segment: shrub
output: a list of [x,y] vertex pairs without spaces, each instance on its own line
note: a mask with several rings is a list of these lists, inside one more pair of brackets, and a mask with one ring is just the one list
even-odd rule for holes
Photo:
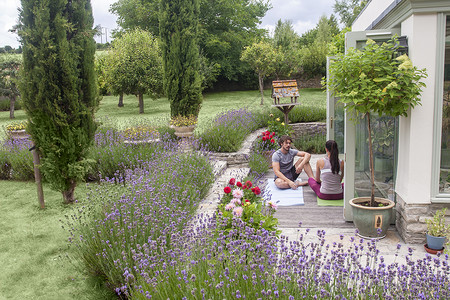
[[316,134],[318,135],[309,136],[305,135],[298,138],[293,141],[294,146],[298,149],[312,154],[320,154],[325,152],[325,150],[326,136],[322,134]]
[[66,222],[71,229],[70,241],[76,246],[77,258],[82,261],[90,272],[104,276],[110,285],[120,291],[130,277],[138,278],[134,266],[144,266],[138,262],[140,256],[145,255],[144,249],[151,249],[149,264],[160,267],[160,262],[153,260],[160,256],[175,259],[177,258],[171,255],[177,251],[176,237],[181,233],[189,222],[199,202],[206,194],[213,181],[212,167],[207,157],[193,152],[178,154],[170,144],[162,143],[150,159],[142,163],[142,167],[125,170],[124,176],[120,175],[102,182],[97,188],[90,193],[87,206],[75,212],[72,217],[66,216]]
[[256,115],[246,109],[241,109],[237,110],[232,110],[218,114],[213,121],[210,127],[206,128],[204,132],[200,134],[200,143],[212,151],[221,152],[234,152],[239,150],[247,135],[258,128],[262,127],[260,122],[261,118],[258,113]]
[[[308,106],[300,105],[294,107],[288,115],[290,123],[314,122],[317,122],[326,120],[326,108],[322,107]],[[272,109],[271,112],[274,116],[284,121],[284,114],[277,109]]]
[[259,178],[262,175],[266,173],[269,169],[269,165],[270,163],[267,157],[260,152],[258,151],[252,151],[249,158],[249,162],[248,163],[252,173],[255,173],[254,176],[255,179]]
[[[0,111],[9,111],[10,109],[10,100],[7,98],[0,98]],[[15,110],[20,110],[22,109],[22,105],[20,99],[19,101],[19,97],[15,102],[14,107]]]
[[27,180],[34,180],[34,167],[32,154],[29,150],[31,147],[31,142],[27,139],[6,139],[0,147],[0,178],[5,179],[26,181]]

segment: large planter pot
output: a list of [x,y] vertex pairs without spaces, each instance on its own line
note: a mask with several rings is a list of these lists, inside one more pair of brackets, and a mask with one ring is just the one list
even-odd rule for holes
[[376,207],[363,206],[360,204],[371,200],[370,197],[360,197],[351,199],[349,203],[352,207],[353,217],[353,221],[359,232],[359,235],[364,238],[369,238],[380,239],[385,237],[391,222],[392,217],[392,213],[395,203],[388,199],[375,197],[376,202],[384,204],[386,206]]
[[175,131],[175,135],[178,137],[182,138],[191,137],[193,136],[193,132],[196,126],[195,125],[187,126],[177,126],[171,125],[170,128],[173,128]]
[[9,129],[8,134],[11,139],[25,139],[29,138],[29,134],[24,129],[22,130],[10,130]]
[[444,246],[446,240],[446,237],[438,237],[427,234],[426,235],[427,243],[427,247],[434,250],[441,250],[445,247]]

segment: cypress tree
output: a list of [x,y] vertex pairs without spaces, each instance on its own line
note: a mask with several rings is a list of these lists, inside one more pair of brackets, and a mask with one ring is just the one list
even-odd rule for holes
[[198,40],[199,4],[199,0],[161,0],[160,5],[160,18],[159,27],[161,39],[161,46],[163,57],[164,79],[164,88],[171,107],[171,117],[181,115],[186,116],[193,115],[197,116],[199,112],[202,100],[202,80],[199,70],[200,66]]
[[82,179],[88,168],[89,164],[86,158],[89,146],[92,144],[96,128],[94,120],[94,111],[98,107],[97,88],[94,67],[95,42],[93,38],[93,18],[90,0],[22,0],[18,27],[23,49],[23,57],[22,78],[20,88],[24,106],[29,122],[28,130],[41,156],[41,170],[53,189],[62,192],[65,204],[74,202],[74,190],[78,181]]

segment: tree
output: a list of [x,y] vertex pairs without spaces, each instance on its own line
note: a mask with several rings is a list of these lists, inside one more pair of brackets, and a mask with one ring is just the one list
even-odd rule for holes
[[345,27],[350,27],[356,18],[362,10],[366,5],[368,1],[366,0],[335,0],[335,3],[333,7],[335,13],[339,14],[341,23],[345,25]]
[[202,99],[202,78],[199,72],[200,66],[198,40],[198,30],[199,0],[161,0],[159,26],[163,58],[164,74],[164,88],[170,104],[172,117],[177,116],[187,116],[191,115],[198,116]]
[[54,189],[62,192],[64,203],[72,203],[74,199],[74,191],[77,183],[86,173],[90,163],[86,158],[89,147],[92,144],[96,128],[94,120],[94,111],[98,107],[97,88],[94,67],[95,42],[93,38],[93,18],[90,0],[60,0],[44,1],[22,0],[18,27],[23,49],[23,64],[21,75],[20,89],[29,124],[27,128],[41,156],[41,170]]
[[294,30],[292,24],[293,23],[289,20],[283,22],[280,18],[277,23],[274,33],[273,42],[274,46],[277,50],[276,52],[276,56],[274,63],[274,73],[279,80],[279,77],[289,77],[294,73],[298,73],[300,69],[300,62],[298,58],[298,49],[299,45],[298,42],[299,38],[298,34]]
[[274,72],[274,65],[277,59],[277,52],[275,48],[269,43],[265,41],[260,41],[259,43],[255,43],[250,46],[246,47],[242,54],[241,60],[248,63],[254,70],[258,76],[259,82],[259,87],[261,95],[261,106],[264,102],[263,90],[264,92],[264,77],[268,76]]
[[[257,28],[262,18],[270,7],[269,0],[235,0],[231,1],[199,0],[200,9],[199,14],[198,44],[200,48],[202,68],[206,73],[202,73],[205,81],[204,86],[208,86],[219,77],[235,81],[241,80],[248,71],[247,67],[240,62],[240,57],[244,47],[250,45],[252,41],[258,40],[264,36],[265,30]],[[149,31],[155,35],[159,36],[159,21],[158,16],[160,9],[158,5],[159,0],[120,0],[112,5],[111,12],[118,14],[118,22],[124,31],[139,28]]]
[[133,94],[138,96],[139,104],[139,114],[144,113],[144,106],[143,95],[148,94],[155,99],[161,96],[163,89],[163,80],[161,51],[158,42],[154,36],[150,33],[140,29],[136,29],[126,33],[113,41],[111,49],[106,58],[106,62],[105,75],[109,88],[114,95]]
[[18,85],[19,77],[19,69],[21,65],[21,58],[15,55],[2,55],[0,58],[0,95],[7,96],[10,100],[10,119],[14,119],[14,115],[15,103],[16,99],[20,94]]

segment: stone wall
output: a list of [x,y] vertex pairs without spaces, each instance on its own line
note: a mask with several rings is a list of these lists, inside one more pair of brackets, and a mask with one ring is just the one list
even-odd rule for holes
[[435,203],[431,204],[408,204],[397,194],[396,219],[396,226],[399,234],[406,243],[417,244],[426,244],[426,238],[425,233],[427,229],[426,222],[425,220],[431,218],[436,211],[447,206],[447,219],[449,219],[450,213],[450,204],[439,204]]
[[314,135],[321,134],[326,135],[326,123],[318,122],[311,122],[307,123],[299,123],[289,124],[293,131],[292,138],[296,139],[303,135]]

